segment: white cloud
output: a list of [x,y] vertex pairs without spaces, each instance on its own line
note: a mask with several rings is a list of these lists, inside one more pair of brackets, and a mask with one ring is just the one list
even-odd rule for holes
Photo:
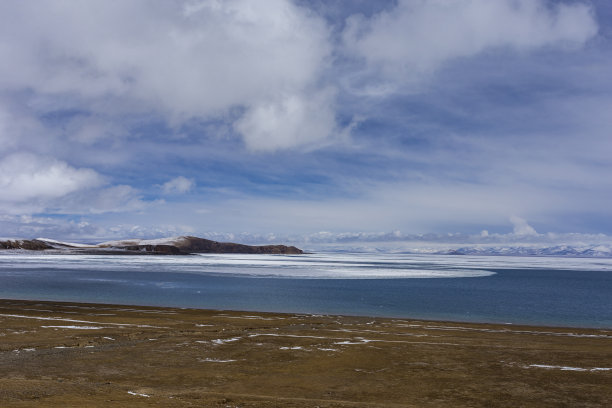
[[[611,180],[606,177],[610,153],[609,43],[605,37],[576,54],[547,52],[581,46],[597,32],[597,25],[586,2],[534,0],[392,1],[384,12],[348,20],[341,45],[328,23],[342,28],[340,20],[328,21],[288,0],[174,1],[149,0],[69,2],[50,0],[42,2],[0,2],[0,163],[10,163],[0,180],[0,209],[14,213],[108,214],[106,218],[125,216],[120,225],[138,225],[138,235],[155,231],[153,223],[196,225],[202,231],[344,231],[362,230],[457,231],[504,230],[510,214],[520,214],[542,229],[581,230],[576,217],[608,220]],[[164,206],[143,202],[144,194],[181,194],[195,189],[193,180],[182,177],[152,186],[156,169],[165,174],[196,174],[216,185],[201,209],[202,197],[192,194],[173,198]],[[380,97],[423,83],[433,85],[420,95],[402,95],[402,101],[356,97],[339,84],[343,80]],[[364,127],[356,127],[353,142],[315,155],[311,150],[339,140],[351,115],[364,115]],[[272,161],[237,150],[234,135],[238,133],[251,153],[294,149]],[[103,183],[101,175],[137,178],[149,191]],[[517,239],[535,239],[535,230],[525,222],[516,226]],[[225,180],[230,180],[232,192],[221,192]],[[32,152],[29,156],[7,156],[16,151]],[[543,49],[546,53],[525,55]]]
[[331,88],[311,95],[292,94],[276,100],[262,102],[250,106],[243,117],[236,123],[235,127],[244,137],[247,147],[253,151],[273,151],[279,149],[315,144],[329,138],[336,128],[334,110],[334,93]]
[[164,194],[182,194],[187,192],[191,190],[195,185],[194,181],[192,179],[188,179],[182,176],[179,176],[163,184],[161,187]]
[[442,1],[400,0],[396,6],[369,18],[358,15],[349,18],[343,36],[347,54],[366,60],[370,72],[390,82],[367,85],[377,93],[386,93],[400,85],[417,85],[422,79],[452,59],[473,56],[491,49],[506,48],[518,51],[528,51],[547,46],[579,46],[596,34],[598,29],[590,8],[584,3],[573,3],[552,5],[542,0],[466,0]]
[[21,203],[29,203],[59,198],[80,190],[99,186],[103,181],[101,176],[92,169],[79,169],[72,167],[66,163],[52,158],[23,153],[16,153],[0,159],[0,191],[2,191],[0,202],[17,205]]
[[0,159],[0,213],[11,214],[30,214],[44,212],[59,214],[92,214],[121,211],[133,211],[143,209],[147,204],[141,200],[138,190],[126,185],[114,185],[108,186],[105,178],[92,169],[71,167],[68,163],[46,156],[41,156],[28,153],[15,153]]
[[510,217],[510,222],[514,225],[513,232],[514,234],[523,236],[530,235],[538,235],[535,229],[527,223],[527,221],[521,218],[516,216]]
[[[331,53],[328,28],[323,19],[287,0],[273,0],[255,3],[247,0],[166,2],[137,0],[126,2],[91,1],[80,3],[49,0],[41,3],[3,2],[0,6],[0,92],[31,91],[34,101],[29,105],[43,111],[60,107],[93,111],[92,125],[80,124],[72,138],[88,142],[104,137],[107,131],[96,118],[110,115],[116,118],[153,111],[161,114],[175,126],[191,118],[221,117],[236,107],[244,107],[255,116],[266,106],[285,107],[288,95],[302,102],[312,94]],[[249,146],[252,138],[271,137],[270,145],[289,147],[326,137],[333,125],[333,108],[327,100],[319,109],[303,108],[303,115],[315,115],[300,122],[325,119],[325,124],[311,129],[307,136],[295,125],[281,127],[283,131],[260,132],[256,125],[245,131]],[[320,111],[325,108],[332,110],[329,114]],[[280,118],[286,122],[296,119]]]

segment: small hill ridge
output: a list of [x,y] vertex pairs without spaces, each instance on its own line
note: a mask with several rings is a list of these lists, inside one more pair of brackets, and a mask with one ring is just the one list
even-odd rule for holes
[[95,245],[87,245],[70,243],[44,238],[29,240],[20,239],[0,241],[0,249],[16,249],[90,254],[143,254],[166,255],[185,255],[199,253],[210,253],[259,254],[303,254],[302,250],[294,246],[278,245],[270,245],[256,246],[227,242],[219,242],[192,236],[182,236],[178,237],[149,240],[132,239],[106,242]]

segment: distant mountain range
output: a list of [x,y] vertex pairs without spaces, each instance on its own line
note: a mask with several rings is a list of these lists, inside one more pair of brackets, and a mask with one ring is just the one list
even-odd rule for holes
[[403,243],[391,242],[387,243],[374,242],[370,243],[336,244],[318,245],[314,247],[320,252],[362,253],[400,254],[421,255],[457,255],[490,256],[538,256],[607,258],[612,258],[612,244],[561,244],[557,245],[533,244],[501,245],[482,244],[450,245],[439,243]]
[[[47,253],[102,254],[120,254],[181,255],[199,253],[273,254],[303,254],[302,250],[294,246],[276,245],[253,246],[229,242],[220,242],[192,236],[177,237],[148,240],[135,239],[111,241],[93,245],[64,242],[46,238],[28,239],[0,239],[0,250],[5,249],[43,251]],[[530,244],[512,245],[470,244],[463,246],[427,245],[415,247],[405,246],[383,246],[377,243],[370,245],[340,245],[322,246],[318,249],[324,252],[360,252],[446,255],[518,256],[543,256],[612,258],[612,244],[568,244],[551,246]]]
[[0,249],[32,250],[53,253],[88,254],[115,254],[126,255],[139,254],[162,255],[185,255],[197,253],[224,253],[247,254],[303,254],[302,250],[294,246],[276,245],[253,246],[227,242],[219,242],[191,236],[180,236],[180,237],[145,240],[135,239],[105,242],[94,245],[71,243],[44,238],[30,239],[0,240]]
[[487,246],[469,246],[437,252],[441,254],[468,255],[497,255],[520,256],[557,256],[580,257],[612,257],[612,247],[607,245],[580,246],[564,245],[546,247],[526,246],[499,246],[495,247]]

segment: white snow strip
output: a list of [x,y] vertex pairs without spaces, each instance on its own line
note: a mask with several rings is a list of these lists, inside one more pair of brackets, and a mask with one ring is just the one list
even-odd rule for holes
[[54,244],[62,246],[66,246],[78,248],[96,248],[97,246],[98,245],[81,244],[61,241],[45,238],[38,238],[35,240],[45,242],[49,244]]
[[228,359],[222,360],[224,359],[204,358],[206,359],[199,359],[199,361],[204,362],[213,362],[222,363],[233,362],[238,361],[233,359]]
[[340,345],[355,345],[366,344],[372,341],[373,340],[359,340],[361,341],[354,342],[348,341],[336,342],[333,344]]
[[441,337],[439,336],[429,335],[425,334],[407,333],[383,332],[384,331],[361,329],[362,330],[348,329],[321,329],[325,331],[336,332],[359,333],[372,333],[380,335],[406,336],[415,337]]
[[114,341],[115,339],[111,337],[105,336],[104,335],[103,339],[111,340]]
[[409,327],[421,327],[426,330],[470,331],[475,332],[501,333],[518,334],[523,334],[544,335],[565,337],[588,338],[612,338],[612,336],[603,334],[587,334],[562,332],[540,331],[519,330],[503,329],[493,329],[477,328],[457,326],[440,326],[428,325],[424,326],[416,325],[406,325]]
[[436,342],[415,342],[411,341],[391,340],[380,340],[357,338],[353,339],[339,338],[327,337],[315,336],[293,335],[285,335],[269,333],[256,333],[248,335],[251,337],[267,336],[276,337],[303,338],[308,338],[330,340],[341,340],[341,342],[337,342],[333,344],[339,344],[346,345],[353,344],[358,345],[365,344],[371,342],[397,343],[414,344],[446,345],[458,346],[462,345],[458,343]]
[[263,333],[259,334],[255,333],[256,334],[250,334],[249,337],[269,336],[272,337],[281,337],[300,338],[304,338],[323,339],[330,339],[327,337],[315,336],[295,335],[285,335],[269,333]]
[[218,345],[227,344],[225,343],[233,342],[237,341],[241,339],[241,337],[234,337],[236,338],[222,339],[216,339],[211,341],[212,344]]
[[284,346],[279,348],[281,349],[279,350],[304,350],[304,348],[300,346],[288,347]]
[[22,318],[39,320],[54,321],[63,321],[77,323],[99,324],[102,325],[125,326],[127,327],[158,328],[165,328],[167,327],[162,327],[146,325],[139,325],[123,323],[105,323],[89,321],[70,319],[55,317],[51,317],[29,316],[24,315],[4,314],[0,314],[0,317],[5,317]]
[[97,330],[102,329],[105,327],[91,326],[40,326],[43,328],[47,328],[66,329],[72,329],[91,330]]
[[588,371],[586,372],[603,371],[611,371],[612,368],[597,367],[593,368],[585,368],[566,366],[549,365],[539,364],[532,364],[524,368],[537,368],[552,369],[556,369],[564,371],[579,371],[583,372]]
[[131,391],[127,391],[128,394],[136,396],[145,397],[150,397],[150,395],[142,393],[138,393]]

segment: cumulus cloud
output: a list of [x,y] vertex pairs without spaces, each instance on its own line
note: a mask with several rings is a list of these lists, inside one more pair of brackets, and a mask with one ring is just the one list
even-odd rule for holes
[[[306,146],[321,146],[338,132],[336,95],[343,90],[337,85],[344,77],[356,79],[372,92],[387,93],[456,58],[473,56],[490,49],[504,47],[520,51],[563,44],[580,45],[597,33],[597,27],[590,9],[583,3],[563,3],[552,6],[542,0],[518,0],[401,1],[395,6],[369,17],[354,15],[347,20],[342,44],[335,43],[330,24],[314,12],[289,0],[272,0],[257,4],[246,0],[150,1],[111,2],[98,0],[75,4],[57,0],[41,2],[1,2],[0,7],[0,102],[18,96],[24,100],[16,117],[25,123],[28,117],[64,112],[80,112],[77,116],[66,115],[65,137],[78,143],[89,144],[133,135],[128,130],[130,119],[150,114],[159,115],[172,127],[178,129],[191,119],[207,120],[212,118],[230,122],[251,151],[269,151]],[[357,65],[334,65],[336,54],[364,60],[369,68],[361,72]],[[16,141],[17,134],[7,138],[2,128],[7,122],[0,111],[0,140]]]
[[510,220],[514,227],[512,232],[516,235],[526,236],[531,235],[538,235],[535,229],[527,223],[527,221],[521,218],[516,216],[511,216]]
[[278,149],[315,144],[329,138],[335,130],[334,99],[334,93],[330,88],[311,95],[292,94],[276,100],[266,101],[249,106],[243,117],[236,123],[235,127],[244,137],[245,142],[248,148],[254,151],[273,151]]
[[[85,4],[51,0],[36,4],[24,2],[2,2],[0,8],[0,92],[31,92],[37,100],[31,105],[40,110],[69,109],[87,110],[97,115],[110,115],[116,119],[126,115],[156,112],[176,127],[190,118],[207,118],[220,116],[237,107],[247,108],[247,122],[257,122],[256,117],[270,105],[282,110],[292,100],[303,101],[319,80],[331,53],[328,28],[323,19],[287,0],[272,0],[257,4],[246,0],[165,2],[140,0],[125,2],[92,1]],[[303,115],[313,114],[311,121],[320,120],[323,115],[327,126],[312,127],[307,135],[296,125],[282,126],[276,131],[262,131],[256,125],[243,127],[248,147],[252,138],[271,137],[270,145],[291,146],[327,137],[332,127],[333,114],[326,114],[312,108],[302,107]],[[96,122],[89,126],[82,124],[74,137],[87,142],[104,136],[106,131]],[[285,123],[296,121],[277,113]],[[320,109],[331,108],[329,100]]]
[[0,191],[2,191],[0,202],[11,204],[29,203],[59,198],[80,190],[99,186],[103,181],[101,176],[92,169],[75,168],[62,161],[25,153],[16,153],[0,159]]
[[413,85],[449,61],[463,57],[470,57],[489,50],[504,48],[522,52],[548,46],[579,46],[596,34],[598,28],[592,12],[588,5],[581,3],[559,3],[554,5],[542,0],[472,0],[440,1],[400,0],[395,7],[381,12],[369,19],[358,14],[349,18],[343,36],[344,44],[348,55],[364,59],[369,69],[368,73],[377,75],[389,82],[370,86],[383,93],[400,85]]
[[65,162],[46,156],[41,156],[28,153],[15,153],[0,159],[0,212],[7,214],[29,214],[43,212],[59,214],[92,214],[121,211],[132,211],[142,209],[146,204],[141,198],[138,190],[126,185],[108,185],[107,179],[92,169],[74,167]]
[[194,180],[186,178],[182,176],[179,176],[163,184],[161,187],[164,194],[182,194],[187,192],[191,190],[195,185]]

